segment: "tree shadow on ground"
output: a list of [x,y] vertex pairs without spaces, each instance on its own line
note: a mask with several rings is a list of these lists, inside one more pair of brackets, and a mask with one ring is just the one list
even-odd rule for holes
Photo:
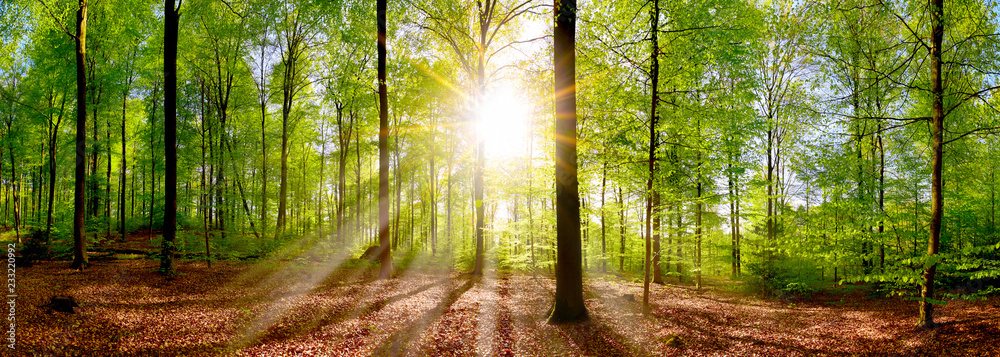
[[[779,335],[784,335],[791,339],[797,339],[806,340],[811,338],[836,339],[833,344],[823,344],[829,346],[846,344],[847,339],[837,339],[833,336],[808,335],[793,325],[778,320],[766,326],[753,327],[769,339],[739,336],[728,333],[724,329],[734,324],[739,325],[739,322],[713,312],[680,308],[671,308],[667,309],[654,307],[652,317],[659,321],[659,325],[676,326],[688,332],[686,338],[685,344],[701,345],[700,350],[713,350],[724,352],[736,342],[740,342],[763,348],[774,353],[789,355],[850,355],[858,353],[835,351],[805,347],[775,338]],[[884,345],[888,347],[892,345],[893,341],[865,338],[855,338],[849,342],[857,346],[873,346]],[[734,331],[746,331],[745,326]],[[709,323],[700,323],[696,320],[702,320]],[[689,316],[698,316],[690,320]],[[751,353],[749,350],[740,353]]]
[[636,356],[648,356],[649,352],[639,348],[630,343],[628,339],[597,319],[593,318],[584,322],[570,323],[554,325],[560,336],[570,345],[578,346],[582,353],[586,355],[603,356],[621,356],[625,357]]
[[402,355],[405,351],[414,341],[418,340],[423,331],[431,324],[444,314],[449,307],[453,304],[467,291],[477,282],[482,279],[473,275],[468,275],[465,284],[453,290],[437,305],[422,315],[415,321],[409,325],[398,330],[384,340],[382,344],[372,351],[371,355],[376,356],[395,356]]
[[340,323],[356,317],[363,316],[376,312],[391,304],[419,294],[452,279],[451,277],[446,277],[399,294],[376,300],[364,306],[365,300],[359,299],[354,300],[355,304],[344,307],[338,306],[328,306],[305,320],[279,327],[264,327],[265,331],[246,346],[268,342],[288,341],[315,331],[323,327]]

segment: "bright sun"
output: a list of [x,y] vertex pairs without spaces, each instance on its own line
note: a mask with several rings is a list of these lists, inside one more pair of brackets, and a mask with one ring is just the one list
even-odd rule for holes
[[491,92],[487,94],[480,112],[482,119],[477,126],[478,133],[485,141],[485,153],[488,159],[509,159],[526,155],[528,140],[528,133],[530,110],[528,105],[523,98],[519,97],[514,89],[507,85],[499,85]]

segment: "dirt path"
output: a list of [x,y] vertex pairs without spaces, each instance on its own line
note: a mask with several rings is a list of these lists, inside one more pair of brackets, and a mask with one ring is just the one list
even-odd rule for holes
[[[874,300],[855,295],[818,296],[813,302],[794,304],[749,298],[710,287],[700,293],[687,286],[653,285],[653,316],[642,317],[639,302],[625,298],[628,293],[641,298],[641,285],[593,277],[584,285],[591,322],[558,326],[544,324],[545,313],[551,303],[554,281],[546,278],[490,271],[482,278],[417,266],[388,281],[373,280],[373,271],[296,261],[251,263],[217,262],[210,271],[200,263],[181,263],[179,279],[168,280],[156,274],[157,262],[140,260],[132,261],[100,261],[83,274],[68,270],[66,262],[49,262],[18,270],[17,355],[32,356],[99,355],[103,356],[216,355],[250,356],[485,355],[508,356],[597,355],[603,356],[794,355],[995,355],[1000,353],[1000,300],[950,303],[938,309],[938,321],[945,325],[931,331],[914,328],[915,314],[914,302],[895,299]],[[52,295],[69,293],[82,302],[77,314],[50,313],[43,306]]]

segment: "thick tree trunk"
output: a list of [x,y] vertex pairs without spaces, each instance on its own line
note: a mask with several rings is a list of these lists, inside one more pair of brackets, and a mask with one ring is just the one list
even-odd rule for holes
[[557,238],[556,289],[553,306],[548,322],[557,323],[587,320],[588,314],[584,303],[581,261],[580,212],[577,172],[577,131],[575,64],[576,0],[556,0],[554,14],[555,18],[554,37],[554,65],[556,121],[555,166]]
[[388,147],[389,126],[388,121],[388,106],[386,76],[386,59],[387,55],[386,40],[386,16],[387,0],[377,0],[378,51],[378,80],[379,102],[379,134],[378,139],[379,161],[379,194],[378,198],[379,218],[379,224],[378,228],[379,238],[380,278],[387,279],[391,276],[392,266],[389,245],[389,208],[388,183],[389,158]]
[[76,160],[74,194],[74,259],[70,268],[82,270],[89,265],[86,249],[84,218],[85,211],[86,149],[86,93],[87,89],[85,56],[86,50],[86,34],[87,0],[79,0],[79,9],[77,13],[76,56],[77,112],[76,145]]
[[176,274],[173,264],[175,249],[177,202],[177,149],[176,138],[177,128],[176,121],[177,79],[176,63],[178,32],[178,22],[180,14],[174,4],[174,0],[165,0],[164,72],[164,99],[165,121],[164,125],[165,165],[165,196],[160,269],[161,274],[168,275]]

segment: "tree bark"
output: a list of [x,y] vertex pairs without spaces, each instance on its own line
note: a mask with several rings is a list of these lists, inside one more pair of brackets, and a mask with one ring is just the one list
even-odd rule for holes
[[128,96],[130,92],[133,75],[129,72],[126,83],[126,88],[123,95],[121,130],[121,159],[119,191],[118,215],[120,232],[120,240],[124,243],[126,234],[125,213],[125,189],[127,180],[126,171],[127,164],[126,145],[126,113]]
[[82,270],[89,265],[86,249],[84,218],[85,211],[86,149],[86,93],[87,89],[85,56],[86,52],[86,34],[87,0],[79,0],[79,9],[77,13],[76,56],[77,107],[76,150],[76,160],[74,194],[74,259],[70,268]]
[[387,55],[386,40],[386,20],[387,0],[377,0],[378,51],[378,80],[379,102],[379,135],[378,139],[379,161],[379,194],[378,198],[379,218],[379,238],[380,278],[385,279],[391,278],[392,266],[389,245],[389,212],[388,179],[389,162],[388,143],[389,130],[388,119],[388,106],[386,76],[386,59]]
[[607,161],[605,161],[602,170],[601,193],[601,247],[602,253],[601,272],[607,272],[607,264],[606,241],[606,219],[605,198],[606,192],[607,170]]
[[576,0],[555,0],[554,55],[555,98],[556,116],[555,165],[557,238],[556,289],[553,306],[548,323],[560,323],[587,320],[589,315],[584,304],[581,262],[580,209],[577,173],[576,127],[577,121],[576,105],[575,58]]
[[944,26],[943,0],[930,0],[931,44],[930,48],[931,58],[931,87],[932,101],[931,132],[932,136],[931,141],[932,160],[931,165],[931,207],[930,234],[927,254],[931,264],[926,264],[922,276],[921,292],[918,326],[927,328],[934,327],[933,315],[934,281],[937,265],[935,256],[938,252],[943,212],[942,177],[944,114],[943,110],[942,65],[942,45]]
[[643,314],[649,314],[649,289],[652,258],[652,220],[654,200],[658,200],[654,187],[656,168],[656,156],[657,144],[656,129],[658,116],[657,112],[658,96],[658,75],[659,71],[658,54],[659,50],[658,43],[659,0],[653,0],[650,12],[651,58],[650,72],[651,88],[651,99],[649,133],[648,164],[649,175],[647,181],[645,236],[644,276],[643,293]]
[[296,64],[302,39],[299,30],[299,25],[296,18],[292,23],[291,33],[285,33],[285,55],[283,59],[284,65],[282,88],[283,99],[282,106],[282,145],[280,157],[281,164],[280,173],[279,204],[277,218],[277,227],[279,234],[283,233],[286,225],[288,185],[287,175],[288,167],[287,159],[288,155],[288,131],[289,119],[296,90],[294,83],[297,77]]
[[63,118],[66,100],[66,95],[63,95],[62,103],[60,107],[60,112],[57,120],[53,127],[50,120],[50,135],[48,148],[49,150],[49,181],[48,202],[46,224],[46,237],[51,236],[52,219],[55,194],[56,172],[57,137],[60,125]]
[[436,254],[437,232],[437,205],[436,201],[437,177],[437,172],[435,166],[435,134],[437,129],[436,124],[436,118],[432,117],[431,128],[430,147],[430,168],[429,172],[430,199],[430,238],[431,242],[432,256]]
[[165,202],[163,224],[163,234],[161,250],[160,273],[166,275],[172,275],[176,274],[174,267],[177,203],[177,152],[176,135],[177,129],[176,118],[177,80],[176,62],[179,14],[173,0],[165,0],[164,69],[164,104],[165,118],[164,129],[165,161]]

